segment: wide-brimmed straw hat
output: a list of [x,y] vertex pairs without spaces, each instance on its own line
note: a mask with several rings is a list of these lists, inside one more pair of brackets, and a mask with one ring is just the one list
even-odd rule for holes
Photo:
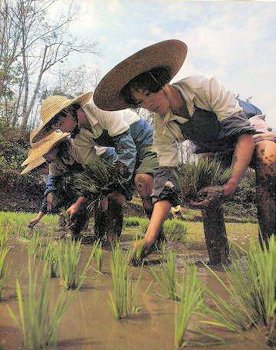
[[42,157],[58,144],[66,139],[67,139],[70,134],[71,133],[64,133],[58,130],[57,130],[48,135],[44,138],[37,142],[32,144],[32,146],[29,151],[27,159],[21,164],[21,166],[25,166],[39,158]]
[[187,53],[187,47],[185,43],[179,40],[175,40],[174,39],[160,42],[156,44],[147,47],[135,53],[121,62],[105,75],[99,83],[94,93],[93,99],[96,105],[101,109],[111,111],[124,109],[129,107],[120,94],[121,90],[135,77],[154,68],[163,67],[167,69],[171,79],[175,76],[183,64]]
[[87,92],[83,94],[76,97],[77,98],[69,99],[64,96],[56,95],[47,97],[43,102],[41,106],[40,115],[42,123],[38,128],[32,138],[32,142],[37,142],[41,138],[45,136],[45,128],[50,121],[59,113],[64,109],[75,103],[79,103],[82,106],[88,103],[91,98],[93,94],[92,92]]
[[37,158],[33,161],[27,164],[27,166],[22,170],[20,174],[22,175],[25,174],[29,173],[29,172],[45,163],[46,161],[44,157],[41,157]]

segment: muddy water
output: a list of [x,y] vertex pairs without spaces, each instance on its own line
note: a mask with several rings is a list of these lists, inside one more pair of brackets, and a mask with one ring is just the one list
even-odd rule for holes
[[[139,297],[142,310],[132,317],[118,321],[114,319],[109,303],[109,293],[111,289],[110,263],[111,251],[104,251],[104,257],[103,274],[91,273],[92,278],[86,281],[83,287],[78,293],[75,299],[68,309],[60,325],[58,349],[67,350],[103,350],[174,350],[174,318],[175,302],[159,298],[156,293],[154,284],[147,290],[152,280],[149,268],[158,262],[158,254],[153,254],[148,261],[148,265],[143,268]],[[26,246],[15,239],[9,241],[10,248],[9,263],[11,274],[9,278],[8,287],[5,291],[5,298],[0,304],[0,343],[4,350],[16,350],[22,349],[20,336],[6,310],[7,304],[15,310],[14,285],[16,276],[21,275],[22,284],[27,284],[26,273],[20,274],[26,267],[27,259]],[[215,349],[222,350],[239,350],[250,349],[255,350],[272,349],[264,345],[263,335],[253,332],[247,332],[245,336],[241,336],[228,332],[221,332],[220,335],[226,340],[226,344],[218,346],[208,345],[207,339],[201,339],[205,345],[204,349],[211,350]],[[183,260],[188,254],[193,259],[207,258],[204,245],[200,244],[188,249],[179,244],[173,247],[177,254],[178,270],[180,274],[183,267]],[[199,275],[202,281],[218,293],[223,294],[217,282],[206,268],[198,267]],[[53,301],[60,288],[58,279],[52,279],[51,284]],[[82,263],[84,263],[89,253],[89,246],[83,246]],[[139,268],[131,268],[134,277],[138,276]],[[225,278],[224,272],[218,271],[220,277]],[[199,349],[195,345],[186,349]]]

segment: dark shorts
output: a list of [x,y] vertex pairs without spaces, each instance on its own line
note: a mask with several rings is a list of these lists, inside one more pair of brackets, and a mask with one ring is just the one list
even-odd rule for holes
[[178,196],[181,192],[178,180],[177,172],[176,168],[166,167],[159,167],[154,176],[154,189],[151,196],[154,203],[161,200],[168,200],[173,206],[177,206],[179,203]]

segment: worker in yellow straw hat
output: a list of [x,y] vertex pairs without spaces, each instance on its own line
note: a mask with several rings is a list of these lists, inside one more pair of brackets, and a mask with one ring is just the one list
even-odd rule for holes
[[[126,200],[131,200],[133,192],[135,187],[141,197],[146,214],[150,217],[153,209],[152,201],[150,197],[153,186],[153,174],[158,166],[156,155],[152,148],[152,129],[151,125],[136,113],[130,110],[126,110],[122,112],[106,112],[101,110],[94,104],[92,92],[88,92],[70,100],[64,96],[49,96],[43,102],[41,108],[41,115],[42,123],[33,137],[33,142],[56,129],[71,133],[72,141],[74,145],[82,156],[82,163],[87,163],[86,154],[87,150],[92,147],[101,158],[108,160],[113,159],[113,155],[110,152],[111,147],[114,147],[117,155],[116,167],[120,170],[125,179],[118,194],[114,200],[117,204],[116,211],[120,207],[121,214],[116,217],[122,218],[122,206]],[[83,204],[85,200],[83,197],[83,202],[79,201],[69,208],[71,214],[75,214]],[[122,227],[122,223],[118,223],[116,227]],[[98,146],[106,147],[105,149]],[[107,197],[111,200],[111,196]]]
[[[157,153],[160,167],[155,175],[153,195],[155,203],[152,217],[144,239],[137,243],[134,253],[138,261],[150,252],[150,248],[156,239],[161,226],[166,218],[172,205],[178,205],[179,187],[174,174],[178,164],[178,143],[188,139],[196,145],[196,154],[219,155],[224,162],[232,165],[232,173],[229,180],[221,187],[208,187],[201,191],[204,199],[196,203],[197,207],[203,209],[210,205],[219,199],[223,201],[234,193],[249,164],[256,170],[257,186],[257,200],[258,216],[261,234],[259,238],[267,244],[270,236],[275,233],[275,185],[276,163],[276,135],[256,128],[250,122],[250,118],[262,114],[259,108],[247,102],[239,100],[214,77],[194,76],[185,78],[174,83],[170,83],[184,63],[187,53],[187,46],[183,41],[171,39],[163,41],[147,47],[135,53],[118,64],[102,78],[95,90],[94,101],[99,108],[108,111],[116,111],[128,108],[143,108],[152,113],[154,122],[154,139],[153,146]],[[211,265],[227,262],[228,252],[227,236],[223,234],[215,240],[206,241]]]
[[[82,169],[81,165],[75,161],[80,159],[76,157],[77,153],[72,151],[74,148],[71,143],[68,133],[63,133],[60,131],[56,131],[41,139],[36,143],[31,143],[31,147],[29,151],[27,159],[22,164],[22,166],[26,165],[26,167],[20,174],[26,174],[30,172],[42,172],[47,176],[49,172],[49,164],[55,161],[59,161],[62,165],[62,160],[66,159],[67,164],[64,164],[63,170],[59,179],[54,185],[51,190],[52,199],[50,207],[45,198],[42,203],[39,213],[30,221],[29,226],[31,228],[35,226],[47,212],[55,213],[55,212],[59,213],[61,207],[68,207],[77,200],[78,196],[72,189],[72,176],[73,170],[71,166],[69,171],[68,165],[74,165],[75,171],[81,171]],[[77,214],[70,222],[70,229],[66,236],[75,239],[80,239],[80,233],[86,223],[87,215],[86,208],[82,208],[82,211]],[[47,185],[47,179],[45,181]]]

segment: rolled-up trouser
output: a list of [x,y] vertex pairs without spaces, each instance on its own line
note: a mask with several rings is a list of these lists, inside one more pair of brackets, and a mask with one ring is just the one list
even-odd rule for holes
[[179,202],[178,196],[181,192],[178,180],[177,172],[176,168],[168,167],[159,167],[155,173],[154,178],[154,188],[151,197],[154,203],[161,200],[167,200],[174,206],[178,206]]

